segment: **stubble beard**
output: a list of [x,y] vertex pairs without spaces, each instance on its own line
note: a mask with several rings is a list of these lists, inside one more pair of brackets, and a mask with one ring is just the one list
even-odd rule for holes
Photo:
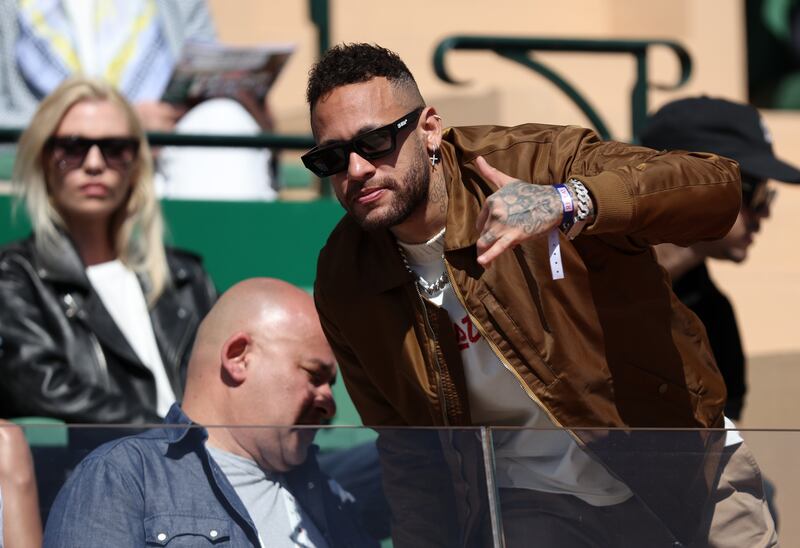
[[402,185],[394,178],[384,179],[383,184],[393,195],[393,199],[384,212],[370,211],[363,215],[359,216],[352,211],[350,213],[364,230],[373,231],[387,229],[403,223],[427,200],[430,182],[430,172],[428,168],[426,150],[417,139],[414,158],[402,180]]

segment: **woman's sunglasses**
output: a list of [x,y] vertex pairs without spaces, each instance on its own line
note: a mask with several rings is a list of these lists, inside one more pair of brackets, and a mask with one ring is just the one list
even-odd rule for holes
[[397,134],[403,129],[414,126],[425,107],[420,107],[391,123],[357,136],[349,141],[336,143],[314,148],[301,157],[304,165],[318,177],[326,177],[347,170],[350,152],[355,152],[365,159],[371,160],[380,158],[388,155],[395,151],[397,143]]
[[112,169],[119,171],[129,168],[136,158],[139,148],[139,141],[134,138],[110,138],[92,139],[74,136],[53,136],[47,142],[47,147],[56,165],[60,170],[65,171],[79,168],[83,165],[88,154],[93,146],[97,146],[107,166]]

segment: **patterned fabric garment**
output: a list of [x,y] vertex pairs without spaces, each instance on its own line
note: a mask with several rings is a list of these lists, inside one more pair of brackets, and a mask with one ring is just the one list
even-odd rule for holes
[[71,74],[80,73],[101,78],[118,87],[131,101],[156,100],[162,95],[174,65],[174,59],[163,33],[154,0],[20,0],[17,15],[20,34],[15,47],[16,60],[20,71],[29,85],[40,98],[46,96]]

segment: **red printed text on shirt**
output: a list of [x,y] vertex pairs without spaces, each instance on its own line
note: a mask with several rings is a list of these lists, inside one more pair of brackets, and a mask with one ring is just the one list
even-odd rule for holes
[[476,343],[480,338],[480,333],[467,314],[458,322],[453,324],[459,348],[459,350],[464,350],[469,348],[471,344]]

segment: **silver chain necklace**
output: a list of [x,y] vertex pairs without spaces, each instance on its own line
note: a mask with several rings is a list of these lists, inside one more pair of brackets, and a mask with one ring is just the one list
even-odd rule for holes
[[408,262],[404,249],[398,245],[398,249],[404,265],[407,271],[416,278],[416,286],[429,297],[433,297],[445,288],[449,281],[446,269],[437,280],[430,284],[412,270]]

